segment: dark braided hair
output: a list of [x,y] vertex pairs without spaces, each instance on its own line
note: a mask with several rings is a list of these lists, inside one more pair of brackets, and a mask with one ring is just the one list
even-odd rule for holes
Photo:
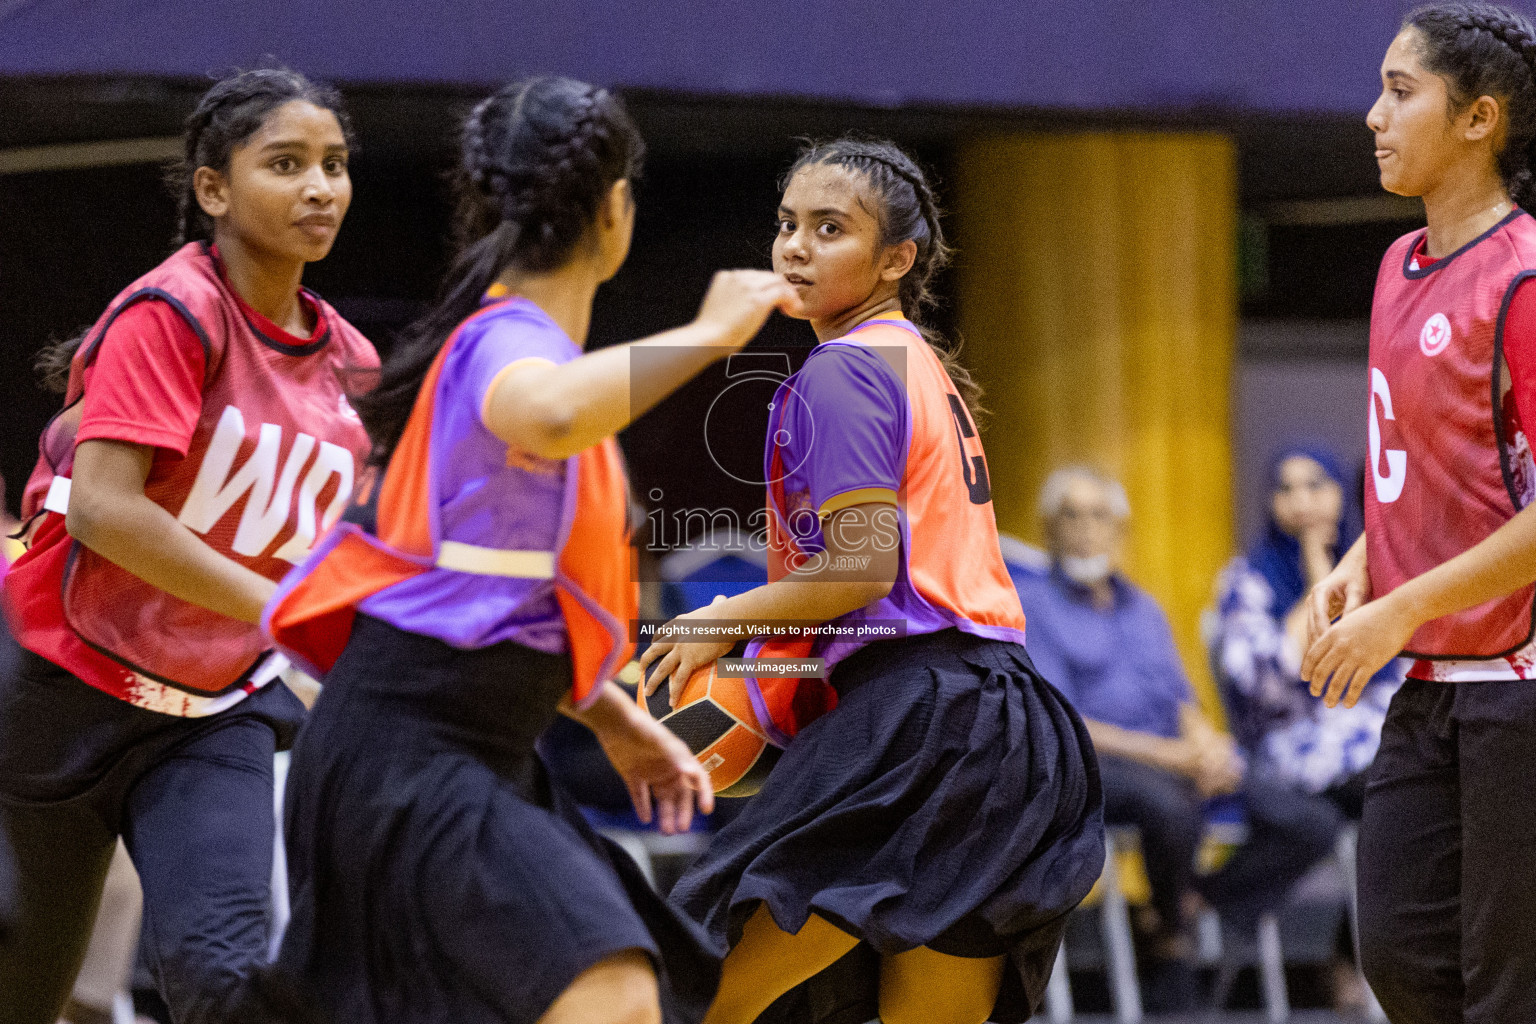
[[801,169],[811,166],[827,165],[845,168],[863,177],[872,196],[881,231],[881,245],[892,246],[910,240],[916,243],[916,257],[910,271],[900,279],[898,296],[904,313],[915,323],[937,355],[974,416],[979,413],[981,389],[967,369],[959,362],[956,349],[921,321],[922,315],[939,301],[932,288],[934,276],[949,263],[952,251],[943,238],[940,210],[931,185],[920,166],[894,143],[846,137],[829,142],[806,144],[780,183],[781,192]]
[[[340,94],[328,85],[311,81],[300,73],[284,68],[263,68],[241,72],[221,80],[204,93],[184,124],[184,159],[166,170],[166,182],[178,204],[177,229],[173,244],[178,247],[189,241],[212,239],[213,221],[200,207],[192,184],[196,170],[203,165],[227,173],[231,154],[261,128],[272,111],[291,101],[304,101],[335,114],[350,149],[356,148],[351,125]],[[66,388],[70,363],[86,332],[49,346],[41,351],[35,363],[45,387],[62,393]]]
[[643,140],[619,100],[605,90],[568,78],[542,77],[507,86],[478,104],[462,125],[460,165],[456,173],[458,254],[448,273],[437,305],[405,331],[383,366],[379,385],[353,402],[373,441],[373,462],[384,465],[397,444],[428,369],[452,331],[478,307],[484,293],[508,267],[530,272],[553,271],[564,264],[587,232],[614,183],[638,176],[644,149]]
[[1485,94],[1499,99],[1506,122],[1505,148],[1498,154],[1499,170],[1512,199],[1518,203],[1532,198],[1532,166],[1536,159],[1536,28],[1521,14],[1493,3],[1437,3],[1416,8],[1407,15],[1402,27],[1416,29],[1421,39],[1421,58],[1426,68],[1446,80],[1454,115]]

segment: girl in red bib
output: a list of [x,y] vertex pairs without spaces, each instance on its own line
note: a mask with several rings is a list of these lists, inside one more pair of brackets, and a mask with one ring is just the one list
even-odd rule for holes
[[24,497],[29,547],[4,579],[5,611],[25,654],[18,672],[0,678],[0,816],[19,863],[19,916],[10,942],[0,945],[0,1023],[53,1024],[80,963],[116,838],[122,834],[143,882],[147,958],[177,1022],[228,1022],[251,1012],[250,977],[265,957],[272,857],[274,750],[287,748],[304,708],[277,678],[287,662],[269,649],[257,623],[275,584],[346,504],[368,443],[344,396],[354,372],[378,366],[372,346],[327,304],[300,286],[304,267],[328,254],[350,201],[349,130],[336,93],[287,70],[260,70],[225,79],[204,95],[188,122],[181,189],[183,247],[120,294],[91,329],[56,353],[67,404],[43,432],[40,458]]
[[[1088,892],[1103,865],[1102,799],[1096,764],[1083,723],[1060,695],[1036,673],[1024,648],[1024,616],[1000,553],[984,454],[963,395],[968,379],[909,317],[930,301],[929,282],[947,254],[932,194],[916,163],[891,145],[846,140],[807,149],[787,176],[773,251],[774,269],[796,288],[820,343],[775,397],[766,452],[771,582],[692,615],[739,625],[777,620],[820,628],[813,640],[750,642],[748,658],[820,657],[830,680],[757,678],[748,682],[761,720],[785,751],[758,794],[681,880],[671,895],[729,954],[709,1024],[749,1024],[780,996],[858,948],[834,984],[837,999],[868,1000],[887,1024],[976,1024],[1025,1020],[1044,992],[1068,913]],[[652,644],[641,661],[656,664],[650,687],[679,682],[731,648],[725,641]]]
[[1529,781],[1536,768],[1536,514],[1529,508],[1536,479],[1524,423],[1536,423],[1536,222],[1515,204],[1529,193],[1536,134],[1536,30],[1523,16],[1494,5],[1451,2],[1410,12],[1382,65],[1383,91],[1368,115],[1384,189],[1423,198],[1428,226],[1397,240],[1381,264],[1372,311],[1365,534],[1314,591],[1304,675],[1329,705],[1352,705],[1375,672],[1400,653],[1414,660],[1407,681],[1392,701],[1365,797],[1359,845],[1360,940],[1365,973],[1393,1022],[1536,1021],[1536,812]]
[[627,258],[634,218],[631,189],[643,143],[617,98],[585,83],[547,77],[507,87],[478,105],[463,127],[460,224],[467,244],[448,277],[442,302],[389,357],[379,389],[357,400],[383,470],[378,486],[286,581],[266,613],[278,645],[326,676],[326,685],[293,755],[285,807],[293,914],[278,961],[278,975],[326,1018],[356,1024],[618,1024],[698,1021],[714,992],[719,966],[691,925],[666,907],[622,852],[600,840],[546,773],[533,744],[561,709],[589,725],[630,787],[643,820],[655,809],[663,831],[687,830],[693,807],[712,808],[707,775],[685,747],[609,681],[628,658],[638,595],[628,547],[628,486],[614,434],[714,361],[747,343],[777,306],[799,306],[790,286],[765,271],[718,274],[694,323],[640,342],[584,353],[595,292]]

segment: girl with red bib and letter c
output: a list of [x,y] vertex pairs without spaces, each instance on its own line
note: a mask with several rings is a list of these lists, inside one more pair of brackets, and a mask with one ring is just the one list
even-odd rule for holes
[[[969,378],[908,316],[930,301],[929,282],[947,254],[931,189],[917,165],[892,144],[843,140],[804,151],[787,178],[773,250],[774,269],[797,290],[820,343],[775,396],[766,452],[771,582],[690,614],[713,623],[796,622],[833,629],[810,640],[750,642],[749,658],[819,656],[831,670],[829,679],[749,679],[759,718],[785,750],[761,789],[679,882],[671,896],[728,954],[708,1024],[749,1024],[783,994],[860,947],[872,969],[844,979],[858,993],[876,989],[879,1018],[889,1024],[973,1024],[1025,1021],[1043,995],[1068,915],[1096,881],[1103,861],[1102,799],[1096,761],[1083,723],[1063,698],[1036,673],[1024,648],[1024,615],[1001,556],[984,453],[960,388]],[[690,674],[731,649],[723,642],[655,642],[644,655],[652,690],[668,679],[674,695]]]
[[1375,672],[1400,653],[1414,661],[1407,680],[1392,701],[1366,791],[1358,851],[1360,937],[1363,969],[1388,1016],[1397,1024],[1536,1021],[1536,794],[1536,511],[1530,507],[1536,480],[1526,424],[1536,424],[1536,232],[1536,222],[1515,203],[1529,196],[1536,145],[1536,28],[1519,13],[1490,4],[1442,2],[1411,11],[1381,64],[1382,92],[1367,116],[1384,189],[1423,199],[1428,225],[1394,242],[1381,263],[1372,311],[1365,534],[1311,594],[1311,643],[1302,667],[1315,695],[1351,706]]
[[66,406],[43,431],[40,458],[24,497],[29,548],[4,579],[5,612],[24,653],[19,671],[0,679],[0,819],[18,860],[19,912],[10,940],[0,944],[0,1023],[53,1024],[80,964],[117,837],[122,835],[142,881],[147,956],[160,990],[180,1024],[211,1024],[251,1019],[254,971],[266,959],[273,847],[273,754],[290,743],[304,709],[278,678],[287,661],[270,650],[256,623],[276,584],[345,506],[368,446],[365,431],[345,398],[354,371],[376,372],[377,358],[368,341],[300,283],[305,266],[328,255],[350,201],[349,132],[338,94],[287,70],[258,70],[225,79],[204,94],[188,121],[180,198],[184,246],[117,296],[93,328],[53,353],[67,382]]

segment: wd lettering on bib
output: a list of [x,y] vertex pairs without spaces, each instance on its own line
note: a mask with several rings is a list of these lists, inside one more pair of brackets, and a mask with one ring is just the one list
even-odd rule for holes
[[[336,521],[350,500],[359,462],[370,450],[365,430],[346,399],[347,389],[379,364],[371,344],[316,295],[305,295],[319,322],[313,341],[299,347],[268,337],[247,319],[208,248],[192,242],[123,291],[87,334],[72,363],[65,407],[46,428],[23,502],[27,515],[38,513],[54,479],[71,477],[76,433],[90,365],[107,330],[121,311],[140,301],[166,301],[189,323],[205,347],[201,410],[183,459],[157,461],[143,492],[214,550],[275,581],[309,553],[320,533]],[[41,610],[16,616],[20,642],[107,692],[158,711],[173,708],[172,689],[189,697],[170,714],[204,714],[223,705],[222,696],[265,683],[268,644],[259,627],[200,608],[155,587],[68,537],[62,515],[49,511],[36,530],[54,546],[29,553],[36,564],[46,556],[51,576],[23,565],[40,583],[27,600]],[[41,609],[45,601],[58,602],[46,616]]]
[[[225,407],[178,520],[196,533],[206,536],[243,495],[247,500],[230,550],[236,554],[254,557],[265,551],[289,522],[295,509],[295,483],[318,443],[313,436],[298,432],[278,473],[278,459],[283,439],[280,425],[262,423],[256,449],[238,469],[233,469],[240,447],[246,439],[245,419],[234,405]],[[296,565],[311,548],[320,529],[328,528],[338,519],[350,496],[355,471],[352,452],[329,442],[319,442],[319,452],[298,490],[294,533],[272,556]],[[334,477],[339,481],[322,518],[317,520],[317,498]]]

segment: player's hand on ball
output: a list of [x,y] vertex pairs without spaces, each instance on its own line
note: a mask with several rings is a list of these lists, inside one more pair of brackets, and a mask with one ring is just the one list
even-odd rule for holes
[[646,696],[652,695],[665,679],[669,685],[669,703],[675,707],[686,683],[694,672],[729,653],[734,645],[734,639],[685,641],[666,638],[670,636],[686,635],[687,619],[711,619],[717,606],[726,599],[718,595],[709,606],[680,615],[659,629],[655,640],[638,659],[641,670],[645,677],[644,691]]
[[1311,644],[1303,660],[1301,677],[1311,683],[1311,693],[1331,708],[1342,702],[1345,707],[1353,707],[1371,678],[1402,651],[1419,624],[1389,595],[1350,610]]
[[640,661],[643,669],[655,662],[657,668],[648,676],[645,686],[646,697],[652,695],[665,679],[669,686],[669,704],[675,708],[687,681],[695,672],[730,652],[733,646],[732,642],[680,642],[660,641],[651,645],[641,657]]
[[695,800],[700,813],[709,814],[714,810],[714,798],[709,776],[683,742],[663,726],[631,704],[634,711],[620,728],[606,729],[596,734],[604,752],[628,788],[637,814],[644,824],[655,819],[664,834],[687,832],[691,826]]

